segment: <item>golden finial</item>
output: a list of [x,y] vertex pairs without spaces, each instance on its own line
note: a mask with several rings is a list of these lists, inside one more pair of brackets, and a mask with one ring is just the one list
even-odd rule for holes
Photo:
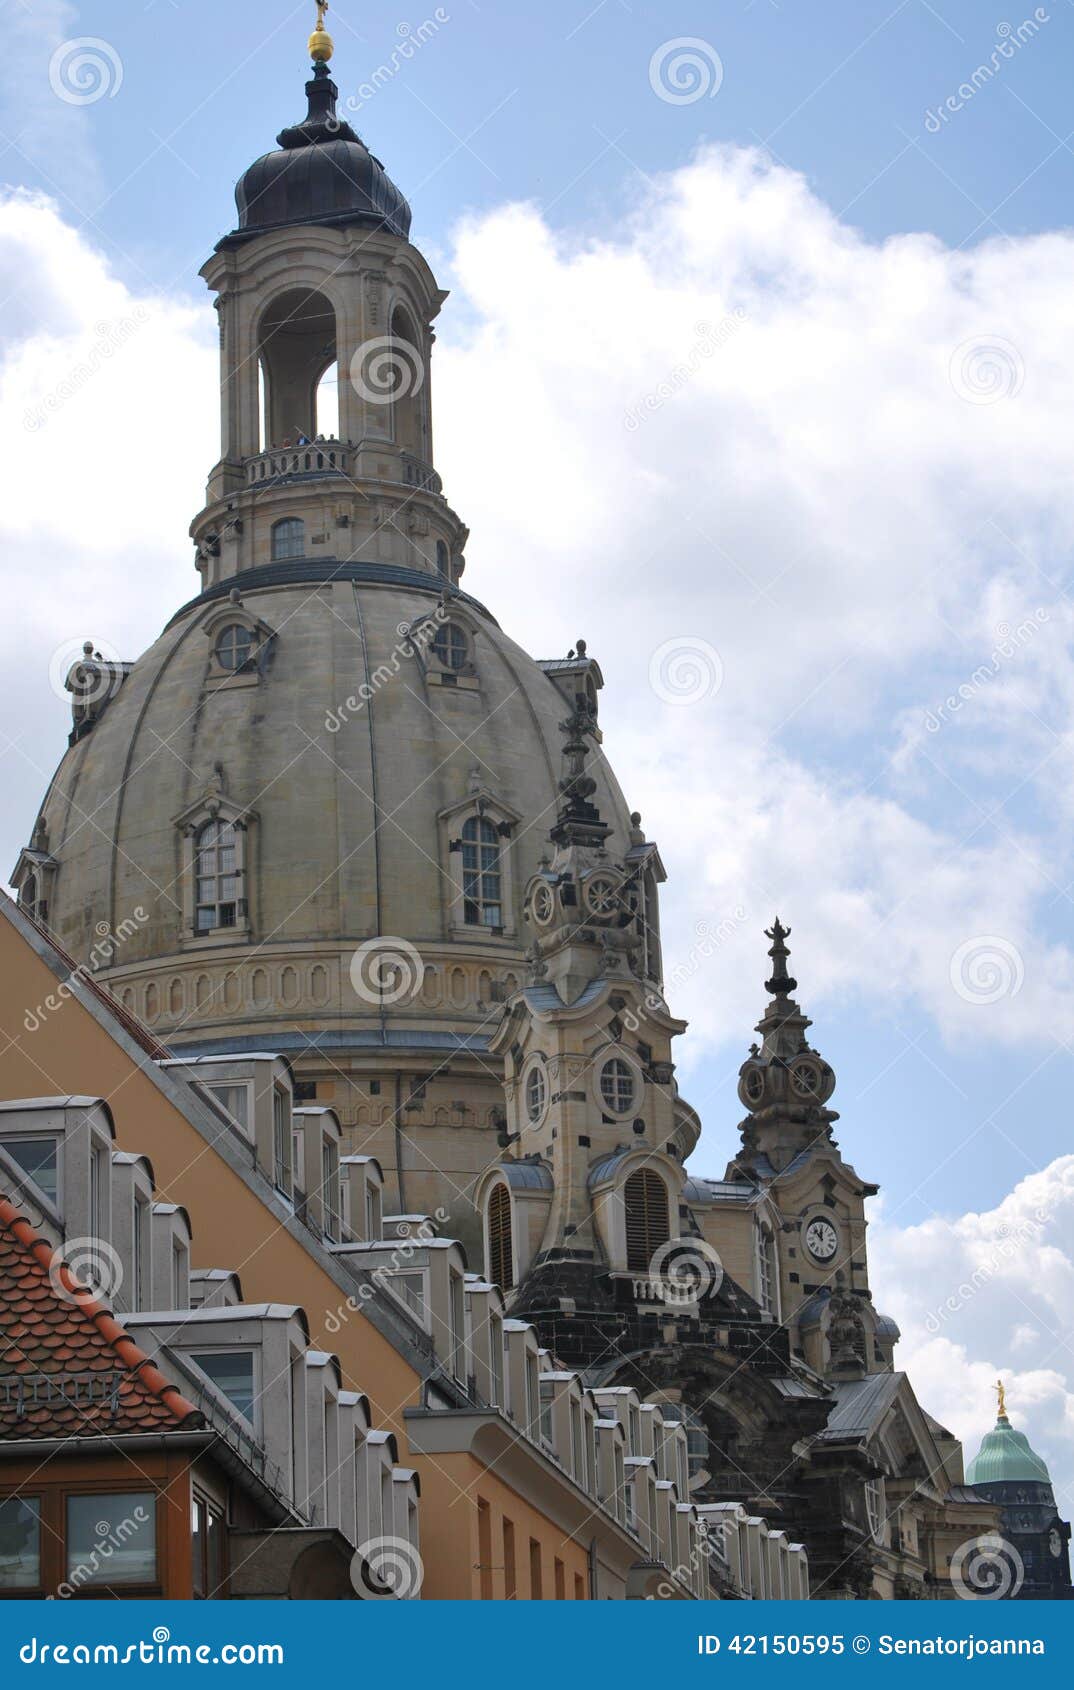
[[308,45],[310,55],[313,61],[319,63],[326,63],[333,57],[334,45],[332,38],[325,29],[325,16],[329,8],[328,0],[317,0],[317,23],[314,31],[310,36]]
[[998,1416],[1001,1420],[1007,1418],[1005,1387],[1002,1380],[997,1380],[994,1387],[997,1394],[998,1412]]

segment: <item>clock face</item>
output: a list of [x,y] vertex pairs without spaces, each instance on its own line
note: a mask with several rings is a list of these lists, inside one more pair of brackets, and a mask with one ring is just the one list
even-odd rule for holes
[[820,1262],[830,1261],[838,1249],[838,1235],[833,1224],[822,1216],[810,1221],[805,1231],[805,1244],[811,1255]]
[[537,885],[532,895],[531,906],[534,918],[539,925],[547,925],[551,920],[554,913],[554,899],[551,889],[544,883]]
[[1062,1540],[1060,1534],[1057,1529],[1053,1527],[1049,1534],[1048,1545],[1051,1555],[1056,1558],[1059,1558],[1062,1552]]
[[792,1087],[798,1096],[809,1098],[813,1098],[819,1095],[820,1087],[819,1077],[817,1071],[811,1064],[802,1063],[795,1066],[791,1072]]

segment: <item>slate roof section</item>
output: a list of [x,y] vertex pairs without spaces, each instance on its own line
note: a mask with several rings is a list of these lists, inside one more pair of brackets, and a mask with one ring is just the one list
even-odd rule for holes
[[203,1416],[133,1340],[104,1305],[79,1284],[62,1258],[7,1198],[0,1200],[0,1439],[109,1436],[200,1428],[206,1424]]
[[852,1441],[866,1439],[880,1423],[898,1392],[906,1375],[886,1372],[856,1380],[833,1383],[835,1404],[826,1427],[819,1435],[822,1441]]

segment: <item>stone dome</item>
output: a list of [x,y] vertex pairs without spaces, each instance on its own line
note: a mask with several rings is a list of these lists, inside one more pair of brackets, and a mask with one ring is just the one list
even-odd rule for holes
[[[521,893],[545,852],[559,797],[563,719],[571,687],[597,667],[590,661],[551,664],[552,678],[473,599],[423,572],[395,566],[323,561],[266,566],[220,584],[183,607],[122,679],[110,675],[105,707],[77,728],[43,804],[44,835],[54,867],[46,919],[61,943],[83,960],[106,933],[119,937],[103,974],[128,1006],[172,1045],[264,1046],[266,1039],[287,1054],[361,1048],[484,1049],[492,1006],[517,982],[523,953],[532,941],[522,920]],[[194,932],[185,838],[213,813],[239,820],[245,832],[247,931]],[[458,910],[458,836],[466,815],[489,815],[502,836],[505,877],[502,930],[464,924]],[[348,972],[355,948],[379,933],[415,946],[427,973],[419,991],[393,1003],[357,992]],[[620,789],[602,759],[595,761],[596,801],[614,830],[610,848],[628,848],[631,821]],[[445,673],[418,644],[438,620],[469,648],[463,673]],[[243,672],[220,672],[217,649],[238,628],[258,657]]]

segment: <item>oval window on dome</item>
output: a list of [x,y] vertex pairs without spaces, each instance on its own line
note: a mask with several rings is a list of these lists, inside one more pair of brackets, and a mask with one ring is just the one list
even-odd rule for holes
[[221,668],[230,672],[236,672],[243,668],[254,654],[257,642],[251,629],[243,624],[233,623],[221,629],[216,640],[214,651],[217,662]]
[[544,1111],[546,1098],[546,1085],[543,1069],[539,1066],[533,1066],[526,1077],[525,1092],[526,1110],[529,1121],[533,1124],[539,1123]]
[[600,1072],[600,1093],[605,1106],[611,1113],[620,1115],[628,1113],[634,1106],[636,1091],[636,1078],[632,1066],[624,1058],[615,1057],[606,1062]]

